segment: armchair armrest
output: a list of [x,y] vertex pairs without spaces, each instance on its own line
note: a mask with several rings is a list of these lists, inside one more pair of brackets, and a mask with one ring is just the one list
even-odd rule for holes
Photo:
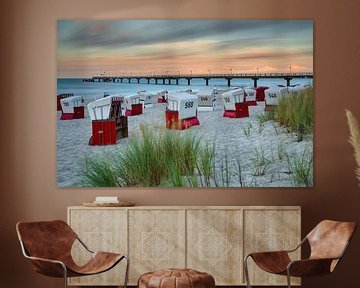
[[289,253],[290,253],[294,252],[304,244],[307,240],[306,236],[305,238],[303,238],[299,244],[294,248],[289,250],[284,250]]
[[79,237],[80,236],[76,235],[76,238],[87,251],[91,253],[96,253],[90,249]]
[[324,258],[315,258],[299,260],[293,261],[288,264],[287,269],[288,275],[295,276],[307,276],[324,274],[328,274],[332,272],[336,267],[338,263],[344,255],[347,248],[349,244],[348,240],[343,250],[340,255],[336,257]]
[[58,260],[55,260],[43,258],[28,256],[26,258],[30,259],[35,267],[35,271],[46,276],[57,277],[61,278],[67,275],[67,270],[66,265],[62,262]]

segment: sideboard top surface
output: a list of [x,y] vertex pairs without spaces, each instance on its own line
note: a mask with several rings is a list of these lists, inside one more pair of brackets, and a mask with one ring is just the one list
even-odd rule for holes
[[147,209],[151,210],[153,209],[176,210],[197,209],[201,210],[205,209],[209,209],[234,210],[242,209],[251,210],[271,209],[292,210],[301,210],[301,206],[143,206],[121,207],[95,207],[75,206],[69,206],[68,209],[125,209],[138,210],[136,209],[143,210]]

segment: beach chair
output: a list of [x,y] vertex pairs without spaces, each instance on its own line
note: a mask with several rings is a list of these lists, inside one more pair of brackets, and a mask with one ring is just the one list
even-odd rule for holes
[[123,115],[122,110],[123,97],[115,96],[107,96],[109,97],[99,99],[88,104],[89,115],[92,121],[92,135],[89,140],[89,145],[112,145],[116,144],[118,140],[128,137],[128,126],[127,117]]
[[224,110],[223,117],[234,118],[240,118],[249,117],[249,111],[247,103],[246,105],[246,100],[245,91],[241,88],[237,88],[226,92],[221,95],[223,102],[224,106]]
[[198,96],[190,94],[186,92],[177,92],[173,93],[168,93],[168,103],[167,108],[165,112],[166,126],[169,129],[177,129],[182,130],[187,129],[200,124],[197,116],[198,100]]

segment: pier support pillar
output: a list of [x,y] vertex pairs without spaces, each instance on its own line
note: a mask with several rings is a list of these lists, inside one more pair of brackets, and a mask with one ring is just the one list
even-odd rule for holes
[[231,86],[231,78],[227,78],[227,86]]
[[191,79],[189,78],[187,78],[188,86],[190,85]]
[[257,82],[259,78],[252,78],[252,79],[254,82],[254,86],[256,89],[257,85]]
[[180,84],[179,83],[179,79],[177,77],[176,79],[176,85]]
[[158,84],[158,80],[159,79],[155,78],[155,84]]
[[147,79],[147,84],[150,84],[150,78]]
[[139,85],[140,79],[140,78],[137,78],[137,82]]
[[291,85],[290,82],[292,79],[291,77],[285,77],[287,78],[283,78],[285,79],[287,83],[287,87],[289,87]]
[[208,86],[209,80],[209,78],[205,78],[206,84],[206,86]]

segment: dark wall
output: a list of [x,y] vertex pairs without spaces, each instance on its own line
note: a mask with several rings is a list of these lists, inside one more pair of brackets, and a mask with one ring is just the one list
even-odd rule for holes
[[[360,119],[360,93],[357,88],[360,81],[360,72],[359,1],[333,1],[295,0],[291,1],[191,0],[174,1],[96,0],[27,0],[2,0],[0,4],[1,57],[0,96],[1,193],[0,252],[1,257],[0,282],[2,287],[62,287],[62,281],[46,278],[33,273],[31,265],[22,258],[15,232],[15,223],[20,220],[66,219],[66,206],[79,205],[84,201],[90,201],[96,195],[118,195],[121,199],[134,201],[139,205],[302,205],[302,230],[304,235],[319,221],[326,218],[344,220],[354,220],[360,223],[360,189],[354,175],[355,164],[350,145],[347,141],[348,133],[344,109],[349,108]],[[312,189],[112,189],[56,189],[56,114],[55,110],[56,80],[56,20],[65,18],[120,19],[313,19],[315,36],[314,50],[315,68],[315,183]],[[351,288],[359,287],[356,282],[360,255],[360,236],[358,231],[346,256],[334,275],[328,277],[303,280],[303,287],[345,287]]]

